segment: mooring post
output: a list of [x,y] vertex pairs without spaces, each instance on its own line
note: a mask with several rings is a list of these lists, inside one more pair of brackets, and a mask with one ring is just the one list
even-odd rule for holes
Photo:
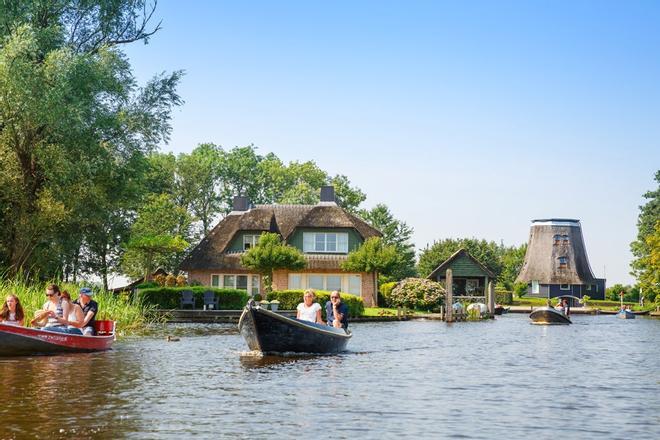
[[453,322],[453,276],[452,269],[446,269],[446,279],[445,283],[446,293],[446,322]]
[[488,311],[491,317],[494,315],[495,302],[495,298],[494,285],[492,281],[490,281],[488,285]]

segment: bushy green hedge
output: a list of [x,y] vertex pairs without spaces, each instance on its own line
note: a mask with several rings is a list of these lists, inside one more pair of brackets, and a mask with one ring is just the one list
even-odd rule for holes
[[392,290],[397,284],[396,280],[395,282],[389,282],[381,284],[379,288],[378,305],[380,307],[384,307],[386,308],[393,307],[391,300],[391,294]]
[[513,292],[509,291],[502,287],[496,285],[495,292],[495,297],[496,295],[495,301],[496,303],[505,305],[509,305],[513,303]]
[[[279,310],[295,310],[298,305],[303,301],[304,290],[286,290],[284,291],[275,291],[268,293],[267,298],[268,301],[276,300],[280,302]],[[349,309],[349,315],[353,317],[364,315],[364,303],[362,299],[354,295],[341,293],[341,301],[347,304]],[[325,319],[325,303],[330,300],[330,292],[315,290],[316,300],[322,307]]]
[[187,287],[163,287],[140,289],[138,292],[138,296],[144,304],[151,304],[158,308],[167,309],[176,309],[180,308],[181,291],[188,290],[193,291],[197,309],[203,308],[203,293],[208,290],[213,291],[219,299],[219,309],[224,310],[239,310],[243,308],[247,302],[249,297],[246,290],[213,288],[206,286],[189,286]]

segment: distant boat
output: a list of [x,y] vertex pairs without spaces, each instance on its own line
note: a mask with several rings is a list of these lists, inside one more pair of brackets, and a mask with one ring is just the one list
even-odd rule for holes
[[617,318],[626,319],[635,319],[635,314],[634,312],[630,310],[623,309],[616,313]]
[[245,339],[250,350],[271,354],[276,353],[316,353],[325,354],[338,353],[344,350],[352,335],[350,331],[342,329],[287,317],[260,307],[254,301],[250,300],[244,309],[239,321],[238,327],[241,334]]
[[40,329],[0,324],[0,356],[14,356],[84,352],[91,352],[109,350],[115,339],[115,321],[96,321],[97,336],[87,336],[47,331]]
[[533,324],[545,325],[570,324],[572,323],[570,319],[562,312],[554,309],[554,308],[545,306],[534,309],[529,316]]
[[510,307],[504,307],[503,305],[499,304],[497,304],[494,309],[494,315],[500,315],[508,313],[510,309]]

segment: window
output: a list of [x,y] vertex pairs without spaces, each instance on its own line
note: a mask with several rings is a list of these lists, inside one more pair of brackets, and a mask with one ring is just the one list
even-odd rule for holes
[[220,285],[220,275],[212,275],[211,278],[211,286],[215,287],[219,287]]
[[260,276],[258,275],[252,275],[251,278],[251,295],[255,296],[253,295],[259,294],[260,290]]
[[348,233],[303,233],[303,251],[309,253],[309,252],[330,253],[348,253]]
[[553,244],[556,245],[560,243],[561,239],[561,235],[557,234],[556,233],[553,237]]
[[564,244],[567,244],[569,241],[569,236],[567,235],[562,235],[562,240]]
[[535,294],[539,294],[540,292],[540,288],[539,283],[537,280],[533,280],[531,284],[532,288],[532,293]]
[[568,258],[566,257],[558,257],[559,264],[559,268],[566,268],[568,263]]
[[570,284],[560,284],[560,290],[570,290]]
[[361,294],[361,276],[359,275],[349,275],[348,278],[348,293],[360,296]]
[[258,243],[260,236],[261,235],[255,234],[247,234],[243,236],[243,250],[247,250],[253,247]]
[[591,291],[592,289],[592,285],[587,285],[586,288],[587,291]]
[[332,291],[336,291],[334,290],[341,291],[342,289],[342,279],[341,275],[328,275],[326,278],[326,289],[324,290]]
[[228,288],[234,288],[236,287],[235,282],[235,276],[233,275],[224,275],[223,280],[223,287]]
[[308,278],[308,288],[319,290],[324,290],[324,277],[321,275],[309,275]]
[[248,289],[248,276],[246,275],[238,275],[236,278],[236,287],[237,289],[246,290]]
[[302,289],[302,275],[298,274],[289,274],[289,279],[288,288],[291,290],[295,290]]

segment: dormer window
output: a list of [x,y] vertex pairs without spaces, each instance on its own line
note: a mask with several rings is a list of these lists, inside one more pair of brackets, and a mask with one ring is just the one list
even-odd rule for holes
[[568,244],[569,242],[569,236],[567,235],[563,235],[561,236],[563,243],[564,244]]
[[560,243],[562,236],[559,234],[555,234],[553,237],[553,245],[558,245]]
[[247,250],[253,247],[258,243],[260,236],[260,234],[247,234],[243,236],[243,250]]
[[348,233],[307,233],[303,233],[303,251],[306,253],[348,253]]
[[559,267],[560,268],[566,268],[568,264],[568,258],[566,257],[558,257]]

